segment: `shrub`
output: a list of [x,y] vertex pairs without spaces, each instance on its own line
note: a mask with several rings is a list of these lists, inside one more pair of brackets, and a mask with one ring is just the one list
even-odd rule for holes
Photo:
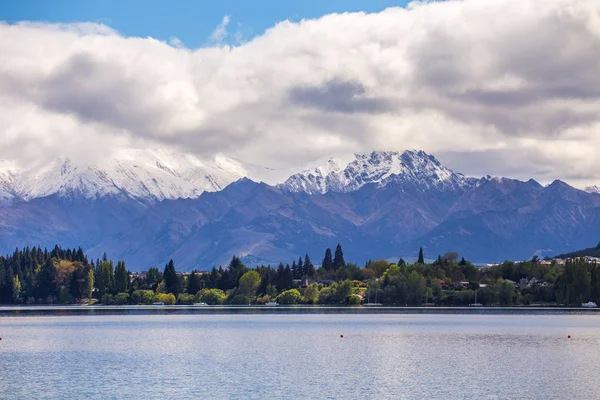
[[249,304],[249,300],[248,297],[242,294],[237,294],[230,300],[229,304],[236,305],[245,305]]
[[194,296],[190,294],[185,293],[183,293],[179,295],[177,299],[177,304],[182,304],[189,305],[193,304],[194,300]]
[[361,304],[362,300],[361,297],[355,294],[354,294],[348,297],[348,304],[353,305],[357,305]]
[[114,300],[112,295],[107,293],[108,294],[104,294],[100,300],[101,303],[106,305],[110,305],[114,303]]
[[128,293],[122,292],[120,293],[118,293],[113,299],[115,304],[119,305],[123,305],[128,303],[130,297]]
[[301,296],[300,292],[296,289],[291,289],[281,293],[277,298],[278,303],[283,305],[287,304],[289,305],[298,303],[301,297]]
[[203,302],[209,305],[216,305],[223,304],[226,299],[226,295],[222,290],[218,289],[204,289],[195,296],[196,301]]
[[176,300],[175,296],[171,293],[160,293],[156,295],[155,294],[154,300],[157,302],[162,302],[166,305],[174,305],[176,301]]

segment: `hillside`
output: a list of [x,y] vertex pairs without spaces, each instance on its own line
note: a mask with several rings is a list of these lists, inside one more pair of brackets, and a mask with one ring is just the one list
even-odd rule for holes
[[561,254],[554,257],[554,258],[558,258],[563,259],[569,258],[586,257],[584,256],[591,257],[595,257],[600,258],[600,241],[596,247],[588,248],[581,250],[568,253]]

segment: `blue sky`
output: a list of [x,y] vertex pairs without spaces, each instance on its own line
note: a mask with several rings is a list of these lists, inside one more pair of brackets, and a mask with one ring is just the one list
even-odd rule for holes
[[185,0],[175,1],[153,0],[56,0],[52,1],[38,0],[0,0],[0,20],[12,23],[25,20],[34,21],[69,23],[76,22],[96,22],[105,24],[127,36],[152,37],[167,41],[172,37],[178,37],[187,47],[195,48],[206,44],[211,34],[226,15],[230,16],[229,30],[234,32],[239,31],[246,38],[259,34],[279,21],[288,19],[295,20],[318,17],[326,14],[357,11],[376,12],[392,6],[406,6],[409,0],[284,0],[264,0],[256,1],[234,0],[220,0],[216,2]]

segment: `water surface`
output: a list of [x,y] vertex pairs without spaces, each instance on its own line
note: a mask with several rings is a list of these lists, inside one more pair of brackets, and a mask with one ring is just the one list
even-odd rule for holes
[[72,315],[64,316],[2,316],[0,323],[0,397],[9,399],[32,398],[79,398],[102,399],[116,398],[307,399],[418,399],[591,399],[600,397],[596,381],[600,373],[600,315],[562,314],[556,315],[432,314],[237,314]]

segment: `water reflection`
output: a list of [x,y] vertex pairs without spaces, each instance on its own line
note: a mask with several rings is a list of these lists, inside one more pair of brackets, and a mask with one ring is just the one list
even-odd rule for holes
[[497,398],[591,399],[597,397],[595,379],[600,370],[595,358],[600,348],[600,315],[408,315],[306,314],[260,315],[169,314],[165,315],[101,315],[0,317],[0,367],[0,387],[7,398],[191,398],[362,398],[385,399],[411,398],[468,399]]

